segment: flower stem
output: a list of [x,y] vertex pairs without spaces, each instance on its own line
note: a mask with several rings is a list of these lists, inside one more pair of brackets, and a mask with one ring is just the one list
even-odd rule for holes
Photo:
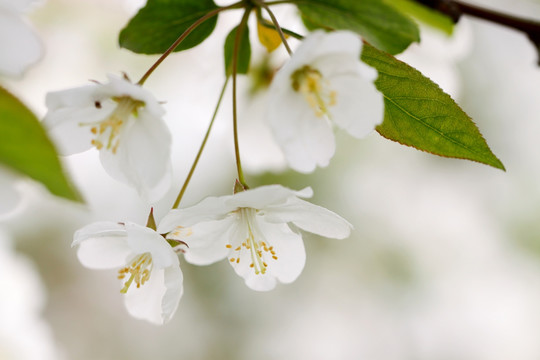
[[[304,36],[297,33],[293,31],[283,27],[281,27],[281,29],[285,35],[288,35],[298,40],[303,40]],[[267,20],[261,18],[259,22],[261,25],[267,28],[272,29],[277,31],[277,30],[276,26],[272,23],[267,21]]]
[[201,24],[207,20],[215,16],[223,11],[232,9],[241,8],[245,6],[244,1],[240,1],[225,7],[220,7],[209,12],[200,18],[187,28],[176,40],[160,57],[147,71],[140,79],[137,84],[142,86],[144,83],[157,67],[179,46],[187,36]]
[[190,181],[196,167],[203,151],[211,131],[212,127],[217,115],[220,106],[228,83],[229,77],[227,76],[224,83],[221,91],[213,114],[205,135],[198,152],[188,174],[178,195],[172,208],[173,209],[177,209]]
[[292,51],[289,46],[284,33],[277,20],[275,16],[268,6],[264,1],[260,0],[254,0],[260,7],[264,8],[269,15],[272,20],[273,23],[289,55],[292,55]]
[[238,179],[245,188],[248,188],[244,178],[241,164],[239,146],[237,124],[237,86],[236,81],[238,62],[238,55],[240,48],[240,43],[252,8],[249,4],[246,8],[236,32],[232,60],[232,90],[233,112],[233,127],[235,151],[236,163],[238,175]]

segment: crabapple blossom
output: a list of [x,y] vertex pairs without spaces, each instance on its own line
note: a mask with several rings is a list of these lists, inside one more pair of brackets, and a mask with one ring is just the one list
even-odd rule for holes
[[121,293],[125,294],[125,304],[128,311],[133,317],[146,320],[155,324],[163,324],[170,320],[175,312],[183,292],[183,278],[177,255],[169,243],[160,235],[150,228],[133,223],[98,222],[86,226],[77,231],[74,235],[72,246],[78,246],[77,254],[80,261],[84,266],[94,269],[118,269],[118,277],[123,283]]
[[170,155],[171,141],[170,131],[163,120],[164,110],[152,94],[138,85],[132,83],[125,78],[109,75],[109,82],[104,84],[98,83],[67,90],[49,93],[46,99],[48,110],[43,122],[49,133],[58,145],[61,154],[69,155],[85,151],[93,147],[99,150],[101,162],[107,172],[114,178],[135,187],[141,196],[152,202],[159,200],[170,187],[171,177]]
[[360,61],[362,46],[361,40],[356,34],[346,31],[338,31],[330,33],[316,31],[307,36],[288,62],[278,72],[270,86],[267,119],[276,140],[281,147],[289,164],[294,170],[306,173],[314,171],[317,166],[326,167],[335,151],[335,141],[332,128],[335,124],[357,138],[365,137],[383,120],[384,108],[382,95],[375,87],[373,82],[377,76],[377,71]]
[[306,256],[300,229],[326,237],[341,239],[348,237],[352,226],[338,215],[322,207],[314,205],[299,198],[312,196],[312,188],[306,188],[300,191],[294,191],[279,185],[271,185],[239,192],[232,195],[217,197],[208,197],[192,207],[170,211],[163,219],[158,228],[159,233],[168,233],[167,238],[185,242],[189,247],[185,253],[185,258],[188,262],[198,265],[207,265],[226,258],[239,276],[243,277],[247,286],[254,290],[265,291],[273,289],[278,281],[284,283],[291,283],[298,277],[304,267]]

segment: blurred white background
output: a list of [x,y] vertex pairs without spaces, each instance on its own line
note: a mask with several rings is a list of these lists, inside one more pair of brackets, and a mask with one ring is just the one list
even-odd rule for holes
[[[272,144],[258,140],[265,130],[258,123],[264,101],[259,98],[256,106],[243,103],[241,150],[248,168],[257,171],[246,178],[251,185],[278,182],[295,190],[311,185],[316,193],[313,202],[338,212],[356,227],[350,239],[338,241],[306,235],[307,264],[300,278],[292,285],[281,285],[269,294],[250,291],[224,261],[208,267],[193,267],[182,260],[185,294],[172,321],[161,328],[130,318],[125,310],[114,271],[93,271],[81,267],[71,246],[73,231],[91,222],[101,220],[144,222],[149,209],[132,190],[112,180],[102,169],[95,150],[68,158],[64,162],[87,201],[85,207],[54,198],[38,185],[27,180],[18,184],[23,201],[16,213],[0,222],[0,359],[133,359],[192,359],[481,360],[540,359],[540,153],[537,139],[540,132],[540,72],[536,52],[523,34],[481,21],[463,18],[452,39],[424,27],[422,45],[414,45],[400,57],[440,84],[472,116],[492,149],[506,166],[506,172],[468,161],[441,158],[393,143],[374,133],[362,142],[338,132],[338,150],[329,167],[306,176],[289,172],[267,173],[264,169],[281,169],[281,159]],[[142,2],[130,0],[48,0],[28,15],[44,44],[47,55],[21,79],[1,81],[42,117],[45,112],[44,100],[46,92],[82,85],[91,79],[104,80],[106,74],[124,71],[136,81],[158,57],[133,54],[117,46],[117,35]],[[219,19],[216,33],[197,48],[170,57],[144,85],[166,104],[166,118],[174,137],[173,162],[177,186],[155,208],[158,219],[167,212],[175,198],[204,134],[223,80],[222,43],[239,14],[227,14]],[[184,201],[186,206],[210,195],[223,195],[231,190],[235,175],[229,96]],[[540,2],[533,0],[479,0],[475,3],[540,20]],[[296,29],[299,25],[289,8],[278,11],[282,23]],[[281,47],[276,62],[287,57]]]

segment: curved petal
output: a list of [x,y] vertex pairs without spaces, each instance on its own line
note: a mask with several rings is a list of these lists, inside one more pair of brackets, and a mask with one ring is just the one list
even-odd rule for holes
[[274,289],[277,283],[276,278],[272,275],[268,273],[264,274],[258,274],[250,273],[243,277],[247,286],[251,289],[257,291],[269,291]]
[[286,202],[289,198],[297,195],[297,192],[277,184],[273,185],[266,185],[240,192],[230,196],[223,197],[224,202],[231,207],[235,209],[238,208],[247,207],[257,209],[262,209],[270,205],[277,205]]
[[341,128],[345,130],[353,136],[357,138],[365,137],[373,131],[378,124],[382,123],[384,116],[384,103],[382,94],[378,91],[373,83],[359,76],[351,76],[341,75],[330,78],[332,86],[336,89],[336,103],[331,109],[332,120]]
[[[107,118],[114,111],[115,105],[113,101],[102,99],[95,94],[97,85],[90,85],[73,89],[49,93],[46,97],[46,104],[49,109],[43,120],[43,125],[48,129],[48,133],[59,148],[59,152],[63,155],[69,155],[85,151],[92,147],[92,140],[95,136],[91,131],[93,125]],[[99,100],[99,106],[94,105]]]
[[[258,291],[268,291],[273,289],[276,284],[276,280],[274,276],[268,272],[264,274],[255,271],[255,268],[249,265],[254,262],[249,249],[242,248],[238,254],[234,250],[235,247],[240,245],[248,236],[248,230],[246,221],[242,221],[238,222],[232,233],[231,239],[231,243],[233,247],[233,253],[230,255],[233,260],[229,262],[233,268],[236,274],[243,278],[247,286],[252,289]],[[257,241],[263,239],[257,234]]]
[[197,265],[208,265],[226,258],[229,250],[226,246],[229,242],[231,238],[231,234],[234,233],[235,223],[235,218],[231,216],[221,220],[204,222],[197,224],[191,228],[191,236],[179,240],[185,241],[190,246],[186,249],[185,258],[189,263]]
[[149,228],[133,223],[127,222],[125,225],[128,237],[127,242],[134,253],[138,254],[142,254],[147,252],[151,254],[154,267],[159,269],[168,267],[178,263],[178,259],[172,248],[163,237],[153,230]]
[[107,74],[109,83],[105,84],[101,89],[104,95],[110,97],[127,96],[140,101],[144,102],[144,111],[148,112],[150,117],[158,118],[164,115],[165,111],[152,94],[141,86],[133,83],[123,77],[116,76],[111,74]]
[[234,207],[227,207],[221,197],[207,197],[197,204],[187,208],[171,210],[160,222],[157,229],[157,232],[163,234],[168,233],[178,226],[190,227],[199,222],[209,221],[223,219],[230,211],[234,210]]
[[74,234],[74,239],[71,246],[73,247],[77,245],[82,241],[91,238],[107,236],[127,236],[127,233],[125,229],[125,225],[122,223],[105,221],[103,222],[97,222],[89,224],[78,230]]
[[330,54],[342,54],[342,56],[351,56],[358,59],[361,53],[362,45],[360,38],[358,35],[350,31],[336,31],[328,33],[320,30],[311,33],[297,50],[293,57],[297,55],[306,56],[310,62],[314,59]]
[[352,228],[351,224],[341,217],[333,212],[322,207],[318,206],[297,198],[292,198],[286,205],[267,208],[264,215],[266,221],[272,223],[281,223],[292,222],[293,224],[306,231],[326,237],[338,239],[343,239],[349,236]]
[[179,302],[183,294],[183,274],[178,264],[164,269],[164,283],[166,290],[161,302],[161,315],[163,323],[165,323],[169,321],[177,310]]
[[314,171],[317,166],[326,167],[335,151],[335,141],[331,124],[325,116],[317,116],[302,95],[295,92],[291,90],[280,94],[271,95],[267,119],[276,140],[282,149],[290,167],[299,172],[308,173]]
[[86,226],[75,232],[72,246],[78,246],[77,255],[81,263],[86,267],[96,269],[102,269],[119,268],[125,265],[128,258],[133,254],[127,240],[127,234],[122,225],[110,222],[98,222]]
[[130,315],[138,319],[146,320],[154,324],[159,325],[163,324],[164,322],[162,307],[162,302],[167,291],[165,284],[165,269],[153,269],[147,282],[139,288],[135,286],[131,286],[125,295],[125,305],[127,310]]
[[267,244],[274,247],[276,259],[268,257],[267,261],[268,265],[267,272],[276,277],[281,283],[290,283],[296,280],[302,271],[304,267],[306,259],[306,255],[303,240],[300,234],[294,232],[285,224],[268,223],[261,217],[258,222],[260,231],[264,234]]
[[12,76],[20,76],[30,66],[34,64],[41,59],[43,52],[42,46],[39,39],[28,25],[14,13],[0,9],[0,49],[2,49],[2,56],[0,56],[0,72]]
[[[111,176],[120,181],[134,186],[142,196],[151,202],[159,200],[165,193],[153,194],[152,190],[159,186],[165,176],[169,176],[171,137],[169,130],[161,118],[152,117],[148,112],[141,110],[138,118],[130,120],[128,124],[125,124],[119,139],[119,145],[116,153],[106,149],[100,150],[100,159],[105,169]],[[155,198],[148,198],[152,194]]]

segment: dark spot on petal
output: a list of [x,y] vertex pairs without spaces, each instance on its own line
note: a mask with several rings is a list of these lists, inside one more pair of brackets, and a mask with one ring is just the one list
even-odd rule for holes
[[94,104],[97,109],[101,109],[102,107],[101,102],[97,101],[95,101]]

